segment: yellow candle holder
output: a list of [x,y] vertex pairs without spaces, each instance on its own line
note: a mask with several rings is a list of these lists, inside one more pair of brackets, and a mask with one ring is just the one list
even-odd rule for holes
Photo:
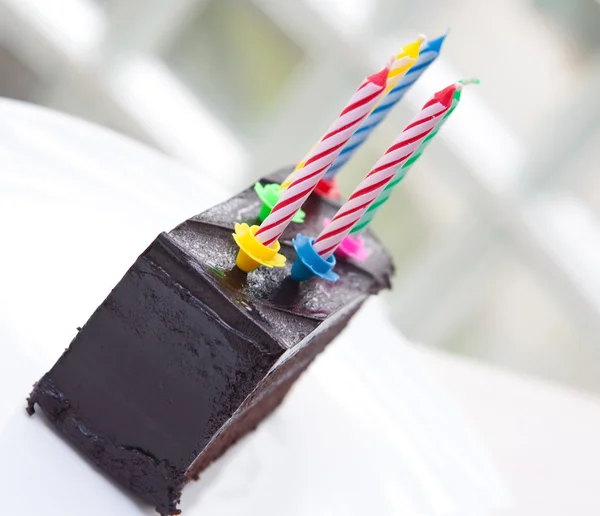
[[256,238],[255,234],[259,227],[258,225],[249,226],[245,223],[239,223],[235,225],[235,233],[233,233],[233,238],[240,249],[236,258],[236,264],[238,268],[247,273],[251,272],[261,265],[268,267],[284,267],[286,260],[286,256],[279,254],[280,246],[278,240],[269,247],[267,247]]

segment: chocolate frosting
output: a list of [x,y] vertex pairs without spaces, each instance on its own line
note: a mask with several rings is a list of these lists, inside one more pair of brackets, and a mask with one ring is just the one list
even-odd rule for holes
[[[247,275],[235,267],[235,259],[238,249],[231,235],[235,222],[244,222],[250,225],[258,224],[257,215],[261,205],[253,189],[249,188],[230,201],[216,206],[189,219],[172,230],[168,235],[179,245],[205,270],[210,281],[234,302],[239,304],[256,322],[277,337],[283,347],[290,347],[316,328],[317,324],[341,308],[358,292],[373,294],[384,288],[389,288],[393,267],[390,258],[374,235],[367,231],[363,236],[369,256],[364,262],[339,259],[335,269],[340,276],[339,281],[332,283],[316,278],[300,283],[291,280],[289,276],[292,264],[297,257],[291,241],[298,232],[316,237],[323,228],[323,219],[332,217],[340,205],[312,195],[305,204],[306,218],[303,224],[291,223],[280,238],[281,253],[287,257],[286,267],[279,269],[260,267]],[[261,180],[263,184],[282,181],[292,171],[290,167]]]

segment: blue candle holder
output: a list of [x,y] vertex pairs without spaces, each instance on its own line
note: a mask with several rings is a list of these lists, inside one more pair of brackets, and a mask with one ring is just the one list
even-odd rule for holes
[[326,259],[322,258],[315,250],[313,246],[314,242],[314,238],[307,237],[299,233],[292,241],[297,254],[297,258],[292,267],[291,274],[291,278],[297,281],[304,281],[316,276],[328,281],[334,282],[338,280],[339,276],[333,270],[336,264],[336,260],[333,255]]

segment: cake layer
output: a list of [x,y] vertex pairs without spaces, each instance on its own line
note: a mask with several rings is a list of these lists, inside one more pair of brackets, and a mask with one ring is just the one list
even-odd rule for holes
[[297,346],[285,353],[246,399],[239,408],[217,433],[189,469],[188,476],[197,479],[200,472],[223,453],[229,446],[255,427],[257,423],[277,407],[293,384],[312,362],[343,329],[350,319],[359,308],[366,296],[342,309],[325,322],[315,334],[311,335]]
[[267,373],[284,350],[259,328],[249,323],[236,307],[229,309],[229,302],[198,274],[187,275],[186,266],[166,251],[180,250],[163,233],[137,261],[81,330],[67,351],[37,385],[30,402],[37,402],[61,430],[86,452],[89,457],[114,477],[160,508],[163,513],[174,510],[171,499],[185,480],[186,471],[213,436]]

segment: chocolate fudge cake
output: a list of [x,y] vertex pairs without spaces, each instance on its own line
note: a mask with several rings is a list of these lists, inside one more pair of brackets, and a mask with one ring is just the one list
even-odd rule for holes
[[[363,263],[338,261],[335,271],[341,276],[335,284],[316,278],[299,284],[288,277],[295,257],[291,240],[298,233],[317,236],[325,218],[332,216],[339,206],[313,194],[304,206],[306,218],[303,224],[291,224],[281,238],[281,251],[287,258],[286,267],[278,269],[262,267],[247,275],[235,267],[236,247],[231,233],[236,222],[255,223],[261,205],[252,187],[226,202],[189,219],[170,232],[160,234],[140,256],[83,327],[50,371],[39,380],[27,402],[30,415],[37,403],[52,424],[90,460],[124,486],[155,507],[161,515],[179,514],[177,507],[183,487],[277,407],[295,381],[311,362],[341,331],[366,298],[389,286],[392,264],[387,253],[370,233],[363,235],[370,255]],[[262,185],[282,181],[289,169],[261,180]]]

